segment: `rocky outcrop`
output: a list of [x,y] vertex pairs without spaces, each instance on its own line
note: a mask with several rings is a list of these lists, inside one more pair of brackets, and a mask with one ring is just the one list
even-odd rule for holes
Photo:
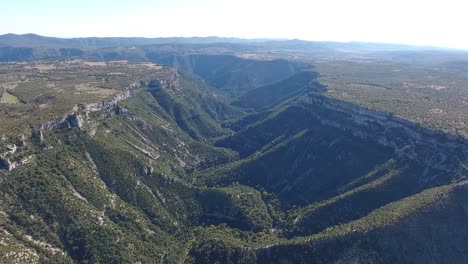
[[117,95],[110,99],[95,103],[81,105],[78,107],[79,111],[88,113],[102,111],[107,111],[114,110],[118,102],[129,98],[135,95],[139,90],[133,89],[129,89]]
[[158,80],[149,80],[151,81],[147,81],[143,82],[144,84],[150,88],[161,88],[162,86],[161,82]]
[[126,99],[136,94],[139,90],[130,90],[130,89],[121,93],[110,99],[106,100],[96,103],[87,104],[75,106],[72,110],[72,112],[42,124],[39,129],[42,130],[67,129],[73,127],[80,129],[84,126],[84,117],[93,112],[104,112],[110,115],[122,115],[126,113],[126,109],[125,109],[116,105],[118,102]]
[[152,164],[148,164],[144,166],[143,171],[144,175],[150,175],[152,174],[154,169],[153,168],[151,165]]
[[13,170],[15,168],[15,164],[10,161],[11,160],[5,157],[1,157],[0,155],[0,169],[6,170],[9,171]]
[[26,136],[23,134],[22,134],[18,136],[18,142],[19,146],[24,147],[28,146],[27,145],[26,140]]
[[71,113],[59,117],[54,120],[50,121],[47,122],[41,125],[40,130],[46,130],[63,129],[67,129],[73,127],[77,128],[81,128],[83,125],[83,120],[82,116],[78,113]]
[[83,119],[81,115],[76,113],[73,114],[68,116],[67,120],[71,127],[80,128],[83,126]]
[[42,130],[34,130],[32,133],[31,138],[32,136],[33,141],[35,141],[37,143],[43,143],[44,141],[44,135]]
[[65,127],[70,127],[67,121],[70,115],[71,114],[66,114],[55,119],[42,124],[40,127],[40,130],[52,130]]
[[140,82],[140,86],[144,86],[149,88],[151,89],[168,88],[173,89],[177,89],[178,85],[177,81],[178,79],[178,73],[176,69],[169,69],[166,74],[165,74],[157,79],[141,80]]
[[116,114],[119,116],[125,115],[128,111],[129,110],[125,108],[120,106],[116,106],[115,109]]
[[124,108],[117,105],[118,102],[129,98],[133,96],[141,90],[136,88],[138,88],[142,86],[150,88],[158,88],[162,87],[175,89],[179,86],[177,85],[178,75],[177,71],[174,67],[173,69],[168,69],[165,74],[154,79],[145,80],[141,80],[140,83],[133,83],[124,91],[109,99],[94,103],[77,105],[68,113],[55,119],[42,124],[39,130],[44,130],[67,129],[73,127],[80,129],[82,128],[89,113],[97,112],[101,112],[105,113],[109,116],[118,115],[123,115],[127,113],[127,109]]
[[14,154],[16,152],[17,148],[18,147],[14,144],[12,145],[10,145],[6,146],[6,151],[11,154]]

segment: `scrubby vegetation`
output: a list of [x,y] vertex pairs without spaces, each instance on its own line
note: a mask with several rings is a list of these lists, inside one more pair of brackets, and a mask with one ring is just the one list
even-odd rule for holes
[[320,82],[327,86],[327,95],[343,100],[352,102],[367,108],[376,109],[391,113],[427,127],[466,138],[468,134],[468,129],[466,118],[468,114],[467,95],[468,76],[465,72],[447,71],[431,66],[417,65],[419,66],[398,63],[382,62],[375,64],[344,61],[338,62],[321,63],[317,65],[317,70],[321,73]]
[[[445,88],[446,79],[462,83],[463,78],[427,68],[403,68],[405,73],[387,72],[397,64],[377,64],[372,66],[356,63],[322,61],[312,65],[303,61],[251,56],[186,54],[147,53],[151,59],[178,66],[179,70],[148,62],[67,60],[1,64],[0,143],[0,262],[81,263],[257,263],[404,262],[456,262],[467,257],[467,143],[463,135],[464,119],[444,118],[419,119],[427,107],[440,109],[459,117],[463,117],[464,92],[458,84]],[[450,107],[443,108],[443,100],[460,94]],[[460,137],[421,127],[440,128],[455,133]],[[71,56],[85,56],[76,50],[62,50]],[[419,95],[427,96],[428,105],[416,101]],[[426,74],[437,77],[437,85],[425,78]],[[404,110],[407,104],[412,104],[412,112]],[[403,77],[413,80],[410,85]]]

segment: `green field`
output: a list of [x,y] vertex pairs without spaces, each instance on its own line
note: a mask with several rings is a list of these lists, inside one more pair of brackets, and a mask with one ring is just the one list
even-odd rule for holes
[[20,102],[19,98],[7,92],[4,92],[3,94],[0,102],[6,104],[19,104]]

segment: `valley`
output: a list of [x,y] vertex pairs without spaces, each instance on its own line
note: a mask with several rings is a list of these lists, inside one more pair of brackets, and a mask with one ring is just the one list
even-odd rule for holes
[[454,60],[439,62],[435,65],[422,62],[410,64],[387,58],[401,51],[390,54],[339,52],[329,46],[307,43],[194,43],[133,45],[132,39],[121,39],[130,46],[96,47],[56,41],[46,47],[28,48],[18,45],[9,36],[7,46],[0,48],[0,117],[0,262],[5,263],[463,263],[468,261],[468,171],[467,72],[449,67]]

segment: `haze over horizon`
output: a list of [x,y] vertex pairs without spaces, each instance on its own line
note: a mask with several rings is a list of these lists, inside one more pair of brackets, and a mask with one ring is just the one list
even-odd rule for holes
[[42,1],[23,0],[3,3],[3,14],[0,18],[0,34],[12,33],[17,34],[32,33],[45,36],[70,38],[75,37],[202,37],[211,36],[244,38],[297,39],[316,41],[330,41],[347,42],[351,41],[388,43],[468,49],[468,38],[463,33],[468,20],[464,14],[468,4],[458,0],[438,1],[406,1],[398,0],[390,2],[364,0],[352,1],[307,1],[303,0],[279,1],[270,1],[262,0],[251,2],[244,0],[234,1],[220,0],[203,0],[197,1],[177,0],[166,3],[161,1],[139,0],[132,1],[114,0],[69,2],[49,0]]

